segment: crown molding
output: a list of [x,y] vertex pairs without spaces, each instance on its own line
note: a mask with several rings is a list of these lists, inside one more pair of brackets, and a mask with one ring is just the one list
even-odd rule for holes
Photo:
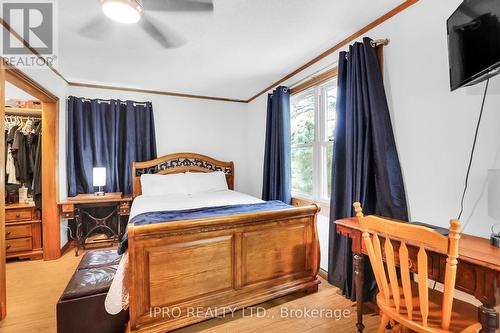
[[[47,67],[70,86],[114,90],[143,93],[179,97],[231,102],[242,103],[249,103],[270,90],[282,83],[321,60],[360,37],[366,33],[419,1],[420,0],[407,0],[402,3],[393,9],[344,39],[330,48],[277,81],[268,86],[247,100],[229,98],[223,97],[199,95],[175,92],[115,86],[75,82],[71,82],[64,77],[59,71],[50,64],[46,63]],[[0,16],[0,24],[28,48],[40,59],[44,59],[42,55],[34,48],[7,23]]]
[[89,88],[114,90],[132,92],[152,94],[171,96],[178,97],[200,99],[230,102],[243,103],[247,103],[247,100],[234,99],[230,98],[213,96],[198,95],[157,90],[144,89],[107,85],[95,84],[75,82],[68,82],[69,86],[82,87]]
[[343,47],[354,41],[372,29],[396,15],[407,8],[418,2],[420,0],[406,0],[404,2],[385,14],[370,23],[361,29],[347,37],[343,40],[322,53],[277,81],[268,86],[247,100],[248,103],[294,76],[338,50]]
[[69,83],[63,75],[56,69],[50,64],[46,62],[44,57],[34,48],[20,35],[1,17],[0,18],[0,22],[3,27],[8,31],[35,55],[39,59],[44,60],[45,65],[51,70],[59,77],[63,80],[68,84]]

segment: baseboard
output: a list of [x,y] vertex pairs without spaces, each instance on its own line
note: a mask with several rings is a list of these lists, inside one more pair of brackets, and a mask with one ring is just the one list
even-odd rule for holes
[[325,270],[320,268],[318,274],[320,277],[326,280],[328,280],[328,272]]
[[61,256],[65,254],[69,249],[74,247],[75,245],[73,240],[68,240],[68,241],[61,249]]

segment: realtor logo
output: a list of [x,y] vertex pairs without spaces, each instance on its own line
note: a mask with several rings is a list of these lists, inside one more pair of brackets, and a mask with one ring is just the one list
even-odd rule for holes
[[[46,63],[52,64],[55,59],[55,22],[54,3],[50,0],[41,1],[33,0],[29,2],[17,1],[2,1],[2,18],[10,27],[10,31],[4,28],[2,42],[2,54],[12,65],[21,66],[40,66]],[[31,49],[21,40],[24,40],[31,48],[35,49],[38,55],[33,53]],[[43,58],[39,58],[40,54]]]

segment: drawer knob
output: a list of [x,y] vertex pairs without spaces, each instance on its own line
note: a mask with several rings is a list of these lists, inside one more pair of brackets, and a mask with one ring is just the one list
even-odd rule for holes
[[16,218],[19,218],[20,216],[20,214],[16,214]]
[[7,250],[11,248],[11,245],[7,245],[6,248]]
[[6,236],[9,236],[11,233],[12,232],[6,232]]

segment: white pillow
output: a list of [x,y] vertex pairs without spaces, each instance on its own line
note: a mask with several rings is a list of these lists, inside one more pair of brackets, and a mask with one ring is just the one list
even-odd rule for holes
[[151,196],[165,195],[182,194],[188,194],[188,187],[186,175],[185,173],[176,173],[174,174],[169,174],[165,175],[157,174],[147,174],[141,175],[141,183],[142,195]]
[[221,171],[214,172],[205,173],[189,172],[186,173],[187,185],[189,193],[193,194],[205,192],[210,192],[228,190],[228,187],[226,179],[225,173]]

